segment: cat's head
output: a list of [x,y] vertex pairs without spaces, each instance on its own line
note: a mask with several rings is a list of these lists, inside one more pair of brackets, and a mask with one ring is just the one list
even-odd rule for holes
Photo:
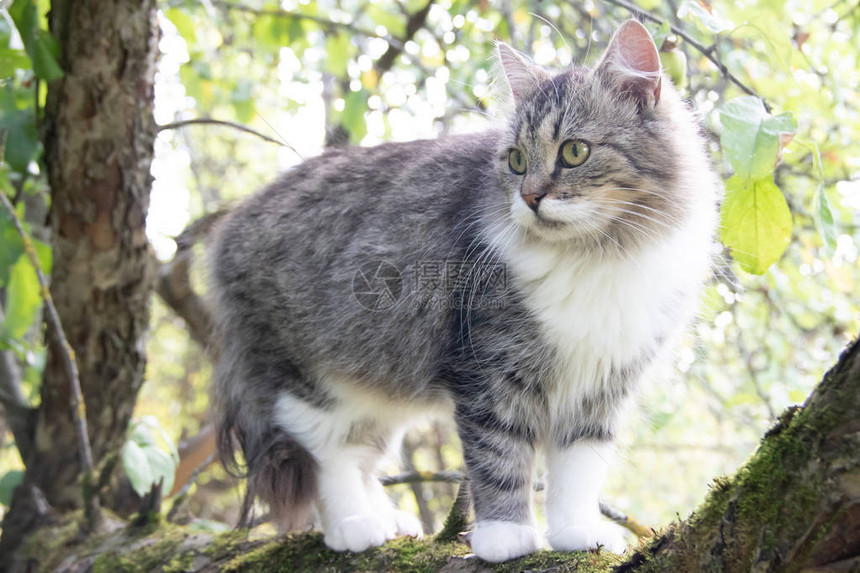
[[620,26],[602,57],[592,70],[575,66],[554,75],[529,61],[504,43],[498,43],[498,59],[516,108],[499,148],[497,172],[510,201],[510,215],[514,223],[530,235],[547,241],[587,243],[604,247],[620,246],[624,250],[664,235],[677,225],[689,201],[689,190],[679,182],[684,142],[678,138],[693,137],[686,145],[702,148],[694,128],[679,126],[679,121],[692,122],[677,94],[662,75],[658,50],[646,29],[633,19]]

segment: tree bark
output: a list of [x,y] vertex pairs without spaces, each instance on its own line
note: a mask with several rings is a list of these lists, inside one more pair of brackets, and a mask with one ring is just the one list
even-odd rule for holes
[[[455,541],[400,539],[361,554],[336,553],[324,548],[320,534],[304,534],[249,541],[241,531],[216,536],[200,535],[175,526],[161,526],[148,536],[129,525],[84,544],[68,543],[76,528],[62,525],[46,528],[30,537],[19,563],[27,563],[31,571],[148,570],[217,571],[303,571],[308,570],[485,572],[489,571],[618,572],[693,572],[704,571],[837,573],[860,571],[860,417],[860,342],[854,341],[802,407],[789,408],[763,438],[759,449],[733,477],[717,479],[703,504],[685,521],[671,525],[644,548],[622,558],[599,552],[560,553],[543,551],[496,566],[467,555],[469,549]],[[58,550],[44,551],[49,542]]]
[[[155,67],[158,35],[155,0],[53,0],[49,27],[60,45],[64,77],[49,84],[42,135],[50,187],[53,265],[50,289],[67,336],[77,358],[93,455],[97,463],[122,445],[139,389],[144,379],[145,358],[143,336],[149,320],[149,301],[155,274],[145,231],[151,181],[150,171],[156,127],[153,115]],[[25,460],[25,485],[39,489],[50,506],[61,511],[81,506],[80,470],[68,379],[62,360],[64,350],[49,337],[49,355],[44,374],[32,450]],[[4,526],[4,545],[16,533]]]

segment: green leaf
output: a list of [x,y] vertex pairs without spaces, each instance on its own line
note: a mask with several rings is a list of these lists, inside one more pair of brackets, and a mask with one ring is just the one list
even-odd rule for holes
[[776,261],[780,258],[790,242],[792,229],[792,220],[789,208],[782,193],[769,176],[755,181],[745,180],[736,175],[726,182],[726,197],[721,214],[722,240],[745,271],[755,274],[762,274]]
[[826,246],[830,249],[835,249],[837,245],[838,230],[828,198],[821,185],[816,192],[813,216],[816,227]]
[[23,337],[35,320],[42,302],[39,283],[35,270],[26,256],[22,256],[12,267],[6,293],[6,314],[0,333],[4,338],[13,339],[19,339]]
[[37,30],[35,34],[35,41],[30,54],[32,60],[34,73],[41,79],[49,81],[61,78],[64,74],[57,61],[59,57],[60,50],[59,45],[55,38],[46,31],[42,30]]
[[252,96],[253,83],[244,78],[240,78],[236,83],[231,92],[230,98],[238,121],[245,123],[249,122],[255,115],[256,110],[254,100]]
[[13,266],[20,258],[24,251],[23,243],[8,214],[4,209],[0,209],[0,287],[6,285],[9,279],[10,273]]
[[176,463],[172,457],[167,453],[158,448],[153,446],[144,448],[143,449],[149,463],[152,477],[150,484],[162,482],[162,494],[167,495],[173,487],[176,467]]
[[350,135],[350,140],[355,143],[360,142],[368,132],[364,115],[367,110],[367,100],[369,93],[367,90],[363,89],[356,92],[350,92],[345,99],[345,105],[341,119],[344,127]]
[[[156,417],[150,415],[142,417],[134,427],[144,427],[158,433],[161,437],[164,443],[168,448],[170,454],[176,461],[178,464],[179,458],[178,452],[172,440],[164,429],[159,423]],[[147,430],[147,434],[150,444],[155,445],[156,441]]]
[[327,57],[327,70],[337,77],[345,77],[347,73],[347,67],[349,59],[350,37],[346,34],[342,33],[338,33],[328,37],[325,42]]
[[32,109],[21,110],[16,108],[13,99],[4,93],[4,97],[0,97],[0,128],[6,129],[7,135],[4,159],[12,169],[20,173],[26,172],[30,161],[35,155],[39,147],[39,138],[35,123],[35,116]]
[[[162,492],[165,496],[172,489],[174,481],[176,468],[179,462],[179,457],[173,442],[153,416],[146,416],[136,421],[132,426],[128,440],[123,447],[122,456],[123,464],[134,489],[139,495],[143,495],[149,491],[154,483],[162,481]],[[155,432],[159,433],[170,452],[166,452],[158,445]],[[125,463],[128,455],[128,464]]]
[[836,248],[839,231],[827,196],[824,189],[824,173],[820,149],[814,141],[798,140],[799,144],[808,148],[812,154],[814,166],[818,177],[817,188],[813,198],[813,217],[816,228],[826,247],[831,250]]
[[394,5],[389,3],[383,4],[369,4],[364,13],[371,18],[376,25],[381,25],[385,27],[388,33],[397,38],[401,38],[405,36],[406,32],[406,25],[402,16],[398,13],[391,12],[386,9]]
[[121,451],[121,460],[124,469],[134,490],[141,496],[145,495],[151,488],[153,481],[153,473],[147,456],[143,448],[133,441],[129,439],[124,445]]
[[13,494],[18,485],[23,481],[24,471],[22,470],[13,470],[4,474],[0,480],[0,503],[8,508],[11,504]]
[[16,70],[23,69],[21,70],[30,69],[31,65],[30,61],[26,54],[19,50],[15,50],[10,48],[2,47],[0,50],[0,78],[8,79],[14,76]]
[[156,444],[154,436],[149,425],[138,421],[133,425],[128,439],[141,447],[152,446]]
[[671,28],[668,22],[663,22],[657,30],[652,34],[652,38],[658,48],[661,49],[665,40],[668,36],[672,34]]
[[196,43],[196,24],[193,17],[189,14],[188,10],[176,8],[169,8],[164,11],[165,17],[175,26],[178,32],[186,42]]
[[19,32],[27,54],[32,62],[34,72],[38,78],[49,81],[63,77],[63,72],[57,61],[59,54],[59,44],[48,32],[40,27],[37,3],[33,0],[15,0],[9,8],[9,13]]
[[735,172],[742,179],[758,180],[772,173],[780,157],[781,151],[797,130],[797,124],[792,114],[787,112],[777,116],[773,116],[767,113],[760,99],[753,96],[743,96],[727,102],[719,112],[723,129],[721,136],[721,144],[725,155]]
[[252,30],[256,49],[267,51],[277,54],[281,48],[289,45],[292,39],[299,37],[303,35],[301,20],[296,18],[288,18],[265,14],[255,19]]

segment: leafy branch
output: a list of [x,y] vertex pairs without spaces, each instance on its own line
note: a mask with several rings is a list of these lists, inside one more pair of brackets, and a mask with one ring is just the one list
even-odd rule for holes
[[726,66],[720,61],[716,54],[717,43],[707,46],[696,40],[682,29],[664,19],[625,0],[602,0],[606,3],[624,8],[641,18],[649,20],[660,25],[667,25],[673,33],[682,38],[691,46],[697,50],[716,66],[722,76],[735,85],[745,93],[760,99],[769,114],[773,110],[768,102],[753,89],[745,84],[730,72]]
[[[224,0],[212,0],[211,5],[226,10],[248,13],[257,16],[267,16],[308,21],[316,24],[324,29],[331,30],[341,29],[366,38],[378,38],[384,40],[389,44],[389,48],[379,59],[376,64],[377,72],[387,71],[393,64],[397,56],[401,55],[405,57],[425,75],[429,77],[433,75],[420,61],[405,50],[405,45],[419,29],[425,28],[426,20],[433,2],[429,1],[424,8],[410,15],[406,22],[406,38],[397,38],[389,34],[380,34],[373,30],[367,29],[352,22],[341,22],[317,16],[283,10],[260,9],[238,3],[229,2]],[[450,96],[465,110],[484,114],[484,110],[466,99],[458,92],[452,92]]]

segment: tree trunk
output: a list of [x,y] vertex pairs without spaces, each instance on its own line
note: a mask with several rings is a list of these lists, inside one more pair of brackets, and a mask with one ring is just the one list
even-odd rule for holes
[[[150,296],[154,283],[153,261],[145,232],[151,180],[150,171],[156,127],[153,116],[154,80],[158,33],[155,0],[52,0],[49,25],[61,48],[61,63],[65,76],[49,84],[43,128],[45,153],[50,188],[53,265],[50,289],[65,331],[76,356],[86,408],[90,442],[96,463],[121,447],[144,375],[145,359],[143,335],[148,325]],[[60,511],[81,506],[78,448],[70,403],[70,384],[61,357],[64,351],[48,332],[49,355],[44,374],[33,449],[26,460],[25,484],[41,491],[49,505]],[[13,533],[4,526],[4,545]]]
[[35,533],[20,554],[30,571],[243,571],[404,571],[489,572],[542,571],[591,573],[735,571],[740,572],[860,572],[860,417],[860,342],[854,342],[802,407],[789,409],[765,436],[757,452],[733,477],[718,479],[704,502],[687,520],[672,525],[643,548],[622,558],[601,552],[562,553],[543,551],[499,565],[491,565],[468,555],[468,549],[455,541],[400,539],[361,554],[335,553],[324,547],[319,533],[249,540],[242,531],[213,536],[192,532],[174,525],[149,526],[150,536],[134,526],[121,527],[86,544],[74,543],[77,527],[62,524]]
[[772,429],[768,431],[754,456],[731,478],[716,479],[708,498],[687,520],[673,525],[647,548],[632,558],[625,571],[723,571],[731,572],[812,571],[851,572],[860,571],[860,394],[860,340],[856,340],[843,354],[838,363],[825,377],[803,406],[786,410]]

